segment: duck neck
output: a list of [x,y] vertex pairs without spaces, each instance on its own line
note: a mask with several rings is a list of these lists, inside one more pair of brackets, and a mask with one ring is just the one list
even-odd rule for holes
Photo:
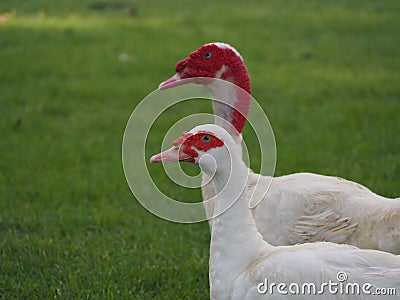
[[272,247],[264,241],[257,229],[248,204],[246,189],[246,185],[248,174],[248,168],[240,158],[232,164],[232,168],[226,171],[217,171],[214,177],[213,181],[217,192],[214,200],[214,214],[213,225],[211,229],[210,262],[210,290],[212,295],[219,295],[223,294],[230,289],[234,281],[249,265],[257,260]]
[[249,110],[251,99],[251,91],[250,82],[247,70],[243,62],[239,61],[231,62],[230,66],[224,65],[215,77],[223,80],[215,80],[211,83],[208,86],[213,99],[213,109],[215,117],[215,123],[228,131],[234,138],[236,142],[241,139],[241,135]]

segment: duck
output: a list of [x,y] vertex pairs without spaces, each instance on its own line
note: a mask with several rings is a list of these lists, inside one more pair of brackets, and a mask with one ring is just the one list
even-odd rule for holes
[[[353,245],[359,248],[373,249],[400,254],[400,198],[392,199],[378,195],[363,185],[338,177],[304,172],[275,177],[259,175],[250,170],[248,174],[249,205],[257,227],[266,242],[275,246],[282,246],[321,241]],[[211,92],[215,123],[229,132],[237,144],[241,143],[241,136],[251,102],[251,87],[248,72],[242,56],[235,48],[226,43],[214,42],[201,46],[187,57],[176,64],[176,74],[159,85],[160,91],[185,84],[192,83],[204,85]],[[205,172],[202,176],[202,195],[207,216],[211,228],[214,215],[213,201],[209,201],[217,191]],[[253,197],[263,199],[255,205],[250,204]],[[221,80],[231,83],[228,88],[217,83]],[[224,103],[216,99],[223,99]],[[276,228],[272,232],[269,228]]]
[[[354,246],[325,242],[306,243],[288,246],[274,246],[268,243],[259,232],[252,214],[248,207],[248,177],[249,169],[243,161],[241,148],[225,129],[215,124],[199,125],[185,133],[173,143],[173,147],[151,157],[150,163],[187,161],[196,165],[212,179],[216,192],[213,198],[214,202],[215,217],[211,229],[209,272],[210,299],[286,299],[289,295],[296,299],[306,299],[322,297],[326,299],[367,299],[384,291],[388,299],[395,299],[396,293],[400,292],[400,256],[381,251],[369,249],[361,249]],[[270,227],[269,231],[274,231],[277,227]]]

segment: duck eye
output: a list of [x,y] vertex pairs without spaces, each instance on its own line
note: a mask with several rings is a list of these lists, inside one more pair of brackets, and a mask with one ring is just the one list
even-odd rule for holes
[[203,135],[201,139],[204,143],[209,143],[211,141],[211,137],[208,135]]
[[207,52],[204,53],[204,57],[207,59],[210,59],[212,57],[212,53],[207,51]]

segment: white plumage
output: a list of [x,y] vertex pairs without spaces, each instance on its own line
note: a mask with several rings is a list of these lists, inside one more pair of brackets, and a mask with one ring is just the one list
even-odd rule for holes
[[[301,245],[273,247],[264,240],[256,227],[248,206],[248,191],[246,187],[248,178],[248,169],[241,159],[241,148],[233,140],[229,133],[220,127],[212,124],[199,126],[191,130],[192,134],[211,133],[224,142],[223,146],[201,151],[195,146],[190,147],[197,152],[198,157],[193,157],[194,162],[199,164],[202,171],[212,178],[216,193],[214,208],[216,214],[211,231],[209,278],[211,299],[287,299],[288,295],[281,295],[277,289],[277,284],[286,284],[286,289],[279,289],[292,295],[294,285],[301,287],[305,284],[313,284],[316,288],[315,292],[324,291],[318,295],[320,299],[369,299],[362,289],[366,283],[370,285],[368,292],[375,293],[377,288],[395,288],[391,292],[400,293],[400,257],[384,252],[373,250],[364,250],[351,246],[325,242],[307,243]],[[349,284],[351,289],[347,289],[350,295],[339,293],[330,293],[327,285],[330,281],[342,286],[345,292]],[[169,155],[156,155],[150,161],[162,161],[161,157],[173,157],[177,161],[180,154],[171,155],[171,152],[178,152],[178,146],[167,150]],[[272,227],[264,228],[274,235],[273,231],[279,230],[279,226],[272,220]],[[306,294],[296,294],[294,299],[308,299],[312,298],[306,291]],[[264,283],[268,286],[275,284],[275,292],[271,295],[271,289],[266,290]],[[377,296],[376,299],[397,299],[396,296]],[[337,278],[339,273],[348,277],[341,282]],[[357,292],[356,286],[360,287],[359,294],[353,295],[353,289]],[[217,167],[214,175],[214,162]],[[280,219],[279,214],[273,219]],[[210,154],[215,160],[209,159]],[[286,214],[285,210],[279,213]]]
[[[298,173],[290,175],[272,178],[272,182],[268,192],[258,206],[251,210],[258,229],[266,241],[274,246],[295,244],[319,241],[326,241],[349,244],[362,248],[375,249],[400,254],[400,200],[387,198],[378,195],[361,185],[341,178],[307,173]],[[210,77],[227,80],[237,85],[250,93],[250,88],[247,71],[242,58],[237,50],[227,44],[211,43],[201,47],[184,60],[178,63],[177,68],[178,73],[173,77],[160,85],[161,89],[177,86],[181,78],[189,78],[206,74]],[[231,90],[227,89],[221,90],[221,85],[210,83],[206,85],[215,99],[222,99],[229,102],[232,107],[247,105],[250,98],[237,93],[238,89],[233,84]],[[262,193],[268,188],[271,178],[256,174],[250,171],[248,183],[249,194],[253,194],[256,181],[263,186]],[[215,115],[234,124],[234,116],[231,108],[214,101],[213,107]],[[211,182],[202,188],[203,200],[206,201],[216,194],[215,188]],[[232,133],[231,128],[217,118],[215,122],[231,133],[237,143],[241,140],[240,134]],[[206,51],[213,54],[210,60],[215,58],[217,62],[222,60],[224,64],[204,62],[203,55]],[[212,217],[214,212],[212,201],[205,205],[207,216]],[[203,174],[203,182],[208,182],[208,176]],[[237,127],[237,132],[241,133],[242,127]]]
[[[256,207],[252,211],[260,231],[267,241],[271,240],[274,245],[290,245],[307,242],[326,241],[355,245],[360,248],[377,249],[398,254],[400,250],[400,201],[396,199],[390,199],[377,195],[365,187],[356,183],[335,177],[306,173],[299,173],[290,175],[273,178],[271,186],[263,201]],[[261,182],[270,180],[255,174],[250,174],[249,181],[255,181],[258,176]],[[273,226],[274,232],[267,230]]]

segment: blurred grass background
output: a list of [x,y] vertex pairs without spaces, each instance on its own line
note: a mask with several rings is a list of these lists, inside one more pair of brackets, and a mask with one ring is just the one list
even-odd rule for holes
[[[181,225],[164,221],[146,212],[133,197],[124,178],[121,161],[121,144],[125,125],[134,107],[161,82],[173,74],[175,63],[204,43],[224,40],[236,47],[244,57],[250,74],[254,96],[267,112],[276,135],[278,159],[276,175],[305,171],[339,176],[359,182],[387,197],[399,197],[400,159],[399,155],[400,103],[400,2],[396,0],[278,1],[161,1],[109,2],[71,0],[47,1],[1,0],[0,5],[0,253],[0,297],[7,299],[127,299],[208,299],[208,258],[209,232],[207,224]],[[166,128],[159,128],[159,140],[150,145],[156,153]],[[164,190],[174,195],[174,186],[165,180]],[[201,197],[199,192],[188,190],[182,197]],[[151,172],[160,172],[160,166],[151,166]]]

